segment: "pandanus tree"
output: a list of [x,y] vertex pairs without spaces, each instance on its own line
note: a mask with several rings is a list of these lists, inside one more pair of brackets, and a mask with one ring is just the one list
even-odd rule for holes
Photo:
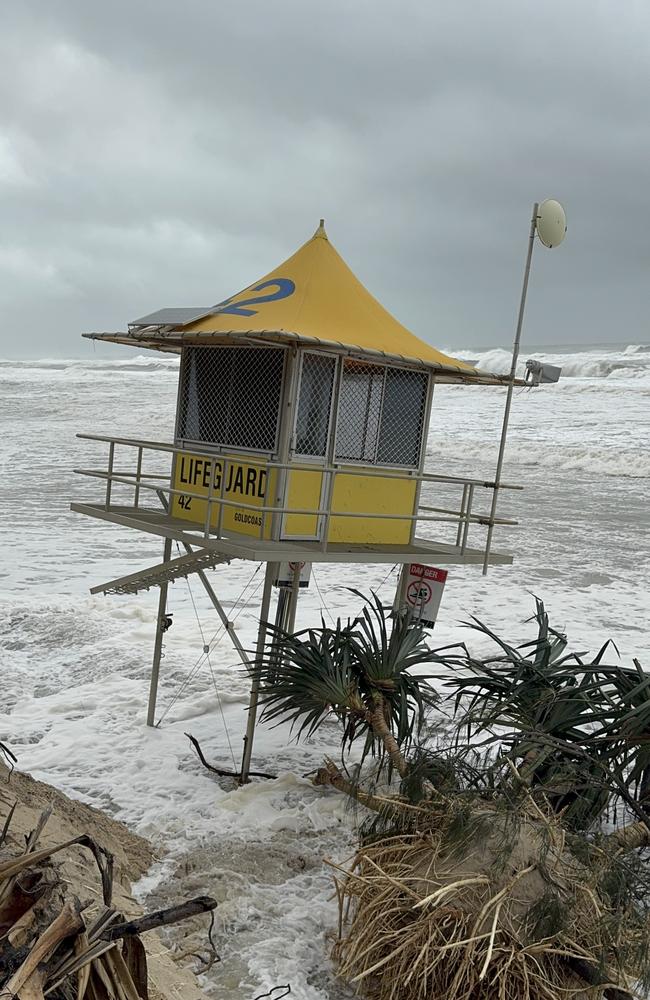
[[[379,598],[374,594],[356,619],[330,627],[323,621],[321,627],[293,634],[269,625],[271,638],[265,659],[254,668],[261,682],[261,702],[264,707],[263,717],[271,721],[290,721],[297,736],[312,735],[327,718],[333,715],[342,723],[342,747],[349,749],[358,741],[362,741],[361,761],[369,754],[378,758],[380,768],[386,763],[389,772],[405,777],[408,769],[406,755],[421,736],[428,709],[438,697],[426,678],[410,673],[413,669],[432,662],[437,658],[427,643],[425,630],[405,617],[390,620]],[[364,596],[353,590],[355,597]]]
[[498,761],[508,759],[516,765],[522,779],[534,790],[538,789],[572,829],[592,829],[617,802],[643,822],[650,818],[645,809],[650,788],[650,677],[635,659],[631,668],[604,662],[605,654],[615,646],[607,641],[593,657],[584,652],[568,652],[566,636],[551,627],[542,601],[536,600],[537,637],[518,647],[506,643],[477,618],[466,624],[476,632],[494,642],[497,652],[490,657],[473,657],[465,647],[445,659],[446,672],[438,675],[442,685],[454,693],[457,743],[479,741],[484,748],[498,747]]
[[[333,785],[370,807],[377,818],[360,829],[361,844],[351,867],[336,871],[342,922],[334,952],[342,974],[374,1000],[434,1000],[445,998],[555,1000],[559,996],[629,998],[639,982],[650,985],[649,922],[650,876],[635,849],[649,843],[650,679],[635,660],[633,669],[605,663],[608,643],[594,656],[569,652],[565,635],[551,627],[542,602],[536,602],[536,638],[520,646],[508,644],[475,618],[469,623],[476,634],[494,644],[495,652],[477,658],[464,644],[438,649],[430,648],[425,631],[406,617],[390,617],[374,595],[357,618],[292,635],[273,629],[268,657],[257,666],[266,719],[291,722],[297,735],[312,734],[332,715],[340,720],[343,750],[361,741],[360,763],[374,755],[373,779],[399,780],[392,792],[364,788],[363,774],[351,782],[330,759],[316,776],[316,783]],[[602,828],[609,807],[621,802],[630,823],[610,833]],[[437,722],[446,708],[451,719],[451,739]]]

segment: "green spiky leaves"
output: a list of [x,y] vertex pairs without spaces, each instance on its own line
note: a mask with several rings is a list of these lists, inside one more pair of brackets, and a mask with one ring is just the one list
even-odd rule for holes
[[329,627],[322,620],[321,627],[294,634],[269,626],[271,638],[264,660],[254,666],[254,671],[261,684],[260,702],[264,705],[263,718],[273,722],[290,722],[298,736],[312,735],[325,720],[333,714],[344,726],[344,746],[358,739],[365,740],[363,757],[370,751],[384,757],[385,745],[378,732],[384,724],[402,752],[406,752],[422,730],[428,706],[437,698],[425,677],[415,675],[410,671],[436,659],[426,640],[426,632],[406,617],[391,618],[375,593],[369,600],[357,591],[352,592],[367,601],[358,618]]
[[567,637],[550,626],[543,602],[536,598],[537,638],[520,646],[509,645],[475,617],[467,625],[494,642],[499,653],[479,660],[467,652],[445,656],[445,684],[452,688],[458,737],[498,743],[504,753],[514,761],[523,780],[543,793],[556,810],[563,812],[568,827],[586,829],[599,819],[612,799],[619,797],[645,820],[644,798],[650,812],[650,677],[635,660],[634,669],[604,663],[604,657],[611,644],[606,642],[595,656],[567,651]]

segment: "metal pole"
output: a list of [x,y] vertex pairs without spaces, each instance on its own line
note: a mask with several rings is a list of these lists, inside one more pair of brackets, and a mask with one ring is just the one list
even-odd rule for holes
[[136,471],[136,483],[134,497],[134,507],[138,508],[139,504],[140,488],[140,481],[142,477],[143,446],[138,447],[138,455]]
[[217,538],[221,538],[223,533],[223,525],[224,503],[226,478],[228,462],[227,458],[223,455],[222,460],[222,469],[220,491],[220,498],[217,525]]
[[112,486],[113,469],[114,459],[115,442],[111,440],[109,447],[108,473],[107,478],[105,504],[105,509],[109,510],[110,506]]
[[513,354],[503,420],[502,429],[489,522],[483,568],[483,575],[487,575],[492,537],[498,501],[498,495],[505,450],[506,440],[517,365],[530,270],[539,205],[534,203],[530,228],[528,248],[515,339],[513,349]]
[[[158,610],[152,669],[149,696],[147,718],[147,725],[151,727],[155,726],[155,715],[163,637],[162,623],[166,613],[168,582],[164,581],[160,585]],[[163,562],[167,562],[171,559],[172,539],[165,539],[163,554]]]
[[463,491],[457,531],[456,546],[460,546],[463,532],[463,523],[466,510],[468,485],[464,484]]
[[293,574],[292,586],[290,591],[286,621],[286,626],[285,631],[289,633],[293,633],[295,626],[296,613],[299,594],[301,571],[301,564],[297,562],[294,567]]
[[[300,569],[293,569],[292,586],[279,586],[275,617],[275,627],[279,632],[292,633],[294,629],[297,603],[299,593]],[[282,663],[282,654],[275,651],[272,661],[273,672],[275,672]],[[296,573],[298,574],[296,582]]]
[[206,509],[206,516],[204,532],[204,538],[206,539],[210,538],[211,519],[211,510],[214,486],[215,458],[210,465],[210,480],[208,490]]
[[[253,741],[256,723],[260,684],[258,676],[253,676],[248,715],[247,729],[244,739],[244,747],[240,779],[242,785],[247,782],[251,764]],[[277,568],[277,564],[269,562],[266,567],[262,600],[260,610],[260,619],[256,649],[256,664],[262,660],[264,653],[274,572]]]
[[393,613],[396,617],[403,613],[406,602],[406,582],[408,574],[407,570],[410,564],[402,564],[400,571],[393,604]]
[[474,485],[470,484],[468,488],[467,499],[465,510],[465,520],[461,542],[461,554],[465,553],[467,545],[468,534],[471,521],[471,517],[474,491]]
[[323,477],[327,477],[326,483],[324,504],[325,516],[317,518],[317,531],[321,536],[321,547],[323,551],[327,551],[330,525],[331,521],[331,509],[334,490],[336,472],[332,470],[323,471]]

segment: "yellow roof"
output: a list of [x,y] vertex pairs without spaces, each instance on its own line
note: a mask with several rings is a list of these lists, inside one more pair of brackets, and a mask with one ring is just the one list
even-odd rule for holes
[[322,221],[314,236],[276,269],[217,306],[208,315],[183,325],[183,340],[188,341],[197,333],[267,335],[272,332],[330,345],[336,343],[349,348],[420,360],[431,365],[472,372],[472,366],[444,354],[416,336],[394,318],[363,286],[330,242]]
[[[443,353],[416,336],[394,318],[362,285],[329,241],[322,222],[312,238],[275,270],[214,307],[164,308],[131,322],[127,331],[82,334],[91,339],[178,353],[186,346],[242,342],[299,343],[391,360],[422,364],[439,372],[438,381],[487,385],[509,385],[509,376],[489,373]],[[516,379],[514,384],[525,385],[524,381]]]

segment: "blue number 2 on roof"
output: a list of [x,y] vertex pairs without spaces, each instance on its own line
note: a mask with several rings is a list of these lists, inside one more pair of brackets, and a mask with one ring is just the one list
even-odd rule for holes
[[271,287],[276,287],[276,291],[272,293],[242,300],[233,304],[234,296],[218,304],[211,312],[218,314],[230,314],[240,316],[251,316],[256,314],[258,310],[253,308],[244,308],[267,302],[278,300],[291,296],[295,290],[295,284],[291,279],[277,278],[259,284],[249,291],[254,292],[259,292]]

